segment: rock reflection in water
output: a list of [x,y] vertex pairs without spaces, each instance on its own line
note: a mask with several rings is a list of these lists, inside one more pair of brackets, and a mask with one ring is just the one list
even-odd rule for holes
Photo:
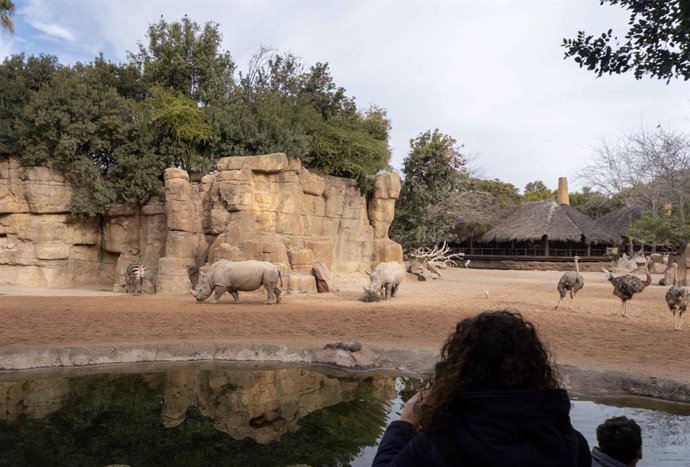
[[[281,369],[277,370],[227,370],[176,371],[166,372],[163,396],[162,421],[165,427],[174,427],[183,422],[190,407],[197,407],[200,413],[213,421],[214,427],[236,439],[251,438],[262,444],[277,440],[287,432],[296,432],[299,428],[298,420],[317,410],[354,399],[362,380],[346,380],[313,371],[301,369]],[[390,400],[396,396],[395,377],[367,380],[372,388],[372,397],[383,400]]]
[[386,425],[391,400],[397,396],[395,377],[337,372],[325,369],[283,368],[277,369],[188,365],[166,365],[163,369],[144,373],[129,373],[119,368],[106,374],[83,374],[68,377],[46,373],[27,381],[18,380],[19,374],[0,376],[0,465],[78,465],[82,466],[115,464],[142,465],[221,465],[264,466],[297,464],[320,465],[349,465],[365,447],[375,445]]

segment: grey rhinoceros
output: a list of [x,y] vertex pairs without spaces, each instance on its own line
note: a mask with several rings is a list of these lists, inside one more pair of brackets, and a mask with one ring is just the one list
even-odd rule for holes
[[378,293],[384,300],[396,295],[399,285],[404,279],[406,274],[404,266],[400,263],[394,261],[390,262],[380,262],[377,266],[370,274],[370,279],[369,292]]
[[232,295],[234,303],[238,303],[239,299],[238,291],[253,291],[265,286],[268,293],[267,305],[275,299],[275,303],[280,303],[281,290],[278,286],[279,281],[282,286],[282,276],[278,267],[269,262],[252,260],[236,262],[227,260],[220,260],[215,262],[207,273],[201,273],[196,289],[189,290],[198,302],[206,300],[215,291],[212,303],[218,303],[220,296],[226,291]]

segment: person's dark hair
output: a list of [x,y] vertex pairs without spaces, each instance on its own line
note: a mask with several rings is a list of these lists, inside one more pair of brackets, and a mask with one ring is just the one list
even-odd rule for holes
[[474,317],[462,320],[456,326],[455,332],[450,335],[441,350],[441,357],[429,382],[428,388],[421,397],[418,413],[422,431],[432,431],[447,427],[450,421],[449,407],[454,398],[460,393],[484,391],[534,389],[558,389],[559,383],[555,369],[551,364],[549,354],[540,340],[534,327],[518,313],[507,311],[485,311]]
[[598,444],[600,450],[607,455],[625,464],[629,463],[638,457],[642,445],[641,428],[635,421],[624,416],[620,416],[607,419],[608,420],[598,426],[596,431]]

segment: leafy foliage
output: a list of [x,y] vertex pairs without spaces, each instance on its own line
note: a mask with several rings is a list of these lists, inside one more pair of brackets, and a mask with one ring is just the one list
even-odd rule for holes
[[156,86],[151,89],[151,97],[147,102],[149,107],[148,120],[155,126],[161,139],[167,138],[179,146],[179,150],[174,152],[182,153],[180,158],[174,157],[166,162],[170,165],[180,167],[188,171],[201,166],[208,168],[211,164],[205,160],[201,153],[204,149],[205,144],[212,138],[212,127],[204,121],[204,115],[202,111],[191,98]]
[[436,129],[422,133],[410,141],[410,151],[403,163],[403,171],[404,179],[400,195],[396,203],[396,216],[391,228],[392,238],[402,244],[405,249],[410,249],[438,244],[451,238],[456,222],[456,217],[449,207],[454,199],[461,181],[462,170],[465,160],[456,144],[456,140]]
[[195,101],[203,105],[208,105],[228,95],[233,83],[232,75],[235,67],[229,52],[220,50],[222,38],[218,23],[208,22],[202,27],[185,16],[178,22],[169,23],[162,19],[148,27],[148,45],[139,43],[139,53],[129,55],[130,62],[139,69],[147,86],[160,86],[190,97]]
[[0,0],[0,26],[3,31],[7,30],[8,31],[13,34],[14,32],[14,24],[11,17],[14,13],[15,6],[12,0]]
[[636,240],[652,244],[669,244],[677,248],[681,248],[690,242],[690,227],[679,214],[667,214],[663,213],[656,215],[646,211],[633,225],[628,232],[629,236]]
[[548,189],[545,185],[540,179],[536,181],[530,182],[525,186],[523,199],[526,201],[535,201],[555,199],[556,197],[556,191]]
[[149,26],[146,44],[139,43],[138,51],[129,55],[129,64],[112,64],[100,56],[91,63],[62,67],[55,57],[10,56],[0,67],[0,155],[18,155],[25,165],[52,165],[64,171],[77,187],[71,204],[74,214],[93,216],[105,212],[115,200],[142,203],[161,190],[161,171],[167,167],[183,167],[194,177],[211,169],[218,157],[283,152],[326,174],[356,178],[364,189],[371,184],[369,176],[387,168],[390,156],[388,144],[390,124],[385,111],[374,106],[364,112],[357,109],[354,98],[334,82],[327,63],[318,63],[306,69],[295,56],[261,49],[253,59],[248,71],[235,76],[235,65],[229,53],[221,49],[222,37],[217,23],[209,22],[201,26],[185,16],[178,22],[160,21]]
[[358,125],[341,123],[340,125],[332,124],[324,124],[315,136],[315,140],[309,153],[304,159],[309,166],[317,168],[328,174],[356,179],[361,185],[365,183],[368,176],[386,168],[390,157],[389,149],[385,140],[376,139],[365,129]]
[[0,112],[0,155],[17,155],[20,150],[18,143],[21,135],[17,120],[21,115],[24,108],[29,102],[33,93],[39,90],[42,86],[50,81],[55,73],[60,67],[57,57],[45,55],[26,57],[23,53],[6,58],[0,67]]
[[570,204],[572,206],[593,219],[597,219],[623,206],[622,202],[617,197],[610,197],[598,191],[593,190],[591,187],[584,186],[581,192],[573,192],[569,194]]
[[[75,214],[93,216],[104,212],[118,199],[141,203],[160,190],[159,177],[164,164],[152,160],[151,135],[146,126],[141,105],[118,95],[116,89],[103,82],[99,66],[95,64],[85,65],[79,64],[71,68],[62,68],[56,71],[52,79],[33,94],[31,100],[25,107],[20,121],[22,138],[19,142],[22,160],[25,165],[51,164],[61,169],[76,185],[71,209]],[[125,183],[128,189],[116,189]]]
[[459,241],[482,235],[495,225],[499,220],[514,211],[522,201],[517,189],[514,185],[497,180],[486,180],[468,176],[463,178],[453,205],[451,209],[456,217],[455,235]]
[[600,0],[600,4],[618,5],[630,12],[629,29],[621,42],[611,29],[596,36],[579,30],[575,39],[564,39],[562,46],[566,49],[565,58],[573,57],[579,66],[595,72],[598,77],[604,74],[618,74],[632,71],[637,80],[646,75],[668,81],[672,78],[680,77],[686,80],[690,79],[690,3],[685,0],[652,1],[646,0]]

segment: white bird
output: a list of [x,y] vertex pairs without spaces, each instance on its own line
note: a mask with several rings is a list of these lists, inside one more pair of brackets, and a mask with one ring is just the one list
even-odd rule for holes
[[471,261],[472,260],[468,259],[464,262],[464,268],[469,268],[471,263]]

